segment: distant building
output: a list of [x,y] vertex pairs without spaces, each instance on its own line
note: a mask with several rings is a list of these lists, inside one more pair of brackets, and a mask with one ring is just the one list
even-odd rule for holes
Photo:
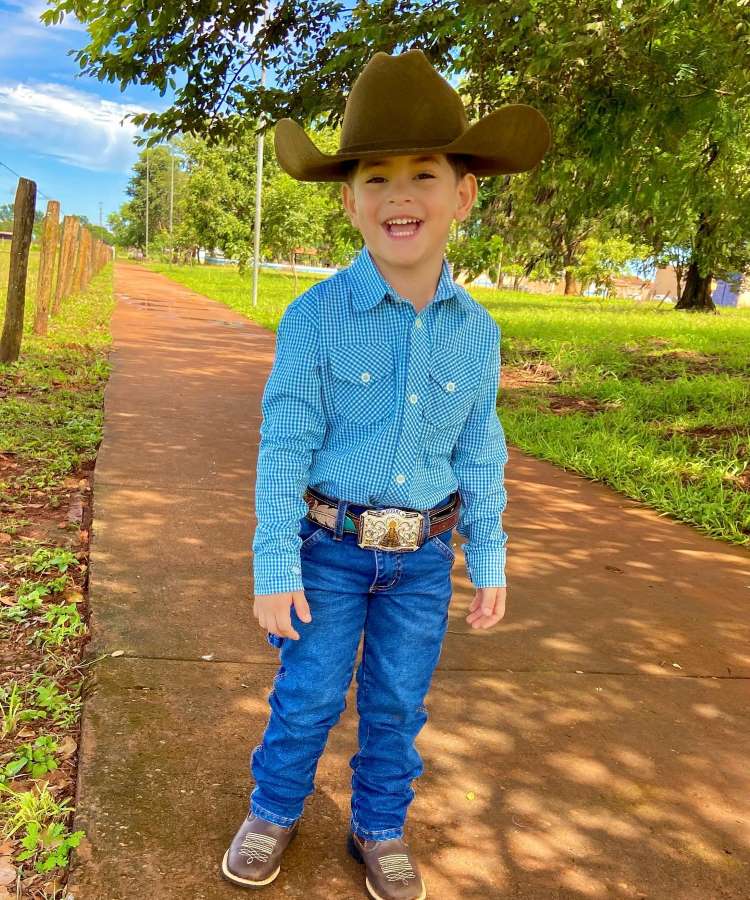
[[672,266],[657,269],[650,289],[648,299],[654,299],[659,300],[666,299],[676,302],[679,298],[679,293],[676,272]]
[[[750,276],[739,273],[734,273],[725,279],[713,279],[711,284],[712,300],[716,306],[743,308],[750,307]],[[679,298],[680,293],[674,268],[670,266],[657,270],[650,292],[650,299],[669,299],[676,303]]]
[[[524,292],[539,294],[563,295],[565,291],[565,279],[561,278],[554,281],[536,281],[523,277],[516,279],[507,277],[503,286],[504,289],[513,289]],[[614,293],[616,297],[627,298],[642,300],[647,298],[651,287],[651,281],[631,275],[626,275],[613,278]],[[483,273],[469,283],[462,273],[456,281],[468,287],[494,287],[496,282],[489,277],[487,273]],[[597,292],[592,282],[585,290],[574,280],[571,294],[589,296],[603,293],[602,288]]]
[[10,231],[0,231],[0,240],[11,241],[12,239],[13,233]]
[[716,306],[743,308],[750,307],[750,278],[742,273],[734,273],[725,280],[717,279],[713,288],[712,300]]
[[[646,299],[652,286],[652,281],[633,275],[614,276],[611,280],[614,291],[614,296],[618,298],[633,299],[640,301]],[[585,295],[595,296],[597,295],[601,296],[607,294],[604,288],[597,289],[593,283],[582,293]]]

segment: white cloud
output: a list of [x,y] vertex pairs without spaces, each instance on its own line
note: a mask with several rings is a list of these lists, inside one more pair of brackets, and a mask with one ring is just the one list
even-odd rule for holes
[[0,118],[3,136],[13,138],[32,153],[40,153],[89,170],[128,172],[137,156],[138,150],[132,143],[137,129],[130,119],[122,121],[126,113],[147,112],[143,107],[110,101],[94,94],[52,83],[28,83],[4,84],[0,82]]

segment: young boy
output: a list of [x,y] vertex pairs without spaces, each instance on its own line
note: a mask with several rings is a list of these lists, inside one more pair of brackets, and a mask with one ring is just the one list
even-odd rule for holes
[[360,747],[349,763],[353,771],[349,851],[365,868],[367,890],[374,900],[416,900],[427,896],[417,862],[403,835],[407,808],[415,796],[410,783],[424,771],[414,740],[428,718],[424,702],[446,633],[454,556],[451,540],[454,526],[467,540],[464,550],[469,575],[477,590],[466,620],[473,628],[492,628],[505,613],[504,465],[508,454],[495,406],[499,381],[499,328],[486,310],[453,281],[444,254],[451,224],[467,218],[477,197],[477,176],[525,171],[540,161],[549,143],[549,126],[536,110],[521,104],[504,106],[469,127],[460,97],[417,49],[395,56],[377,52],[356,80],[347,101],[339,151],[323,155],[296,123],[284,118],[276,126],[275,145],[280,165],[297,180],[341,180],[343,206],[365,243],[351,266],[308,290],[289,305],[278,327],[275,362],[264,391],[256,489],[257,526],[254,538],[254,613],[282,660],[269,699],[271,715],[261,743],[251,753],[254,782],[249,811],[221,862],[224,877],[241,886],[260,887],[277,878],[283,852],[297,833],[305,799],[314,789],[314,776],[330,730],[344,710],[362,633],[365,641],[356,680]]

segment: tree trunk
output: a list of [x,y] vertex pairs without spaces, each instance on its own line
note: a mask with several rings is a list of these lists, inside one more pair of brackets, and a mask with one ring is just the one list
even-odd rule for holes
[[714,311],[715,307],[711,295],[711,285],[712,275],[710,271],[704,276],[700,275],[698,263],[704,243],[711,235],[715,228],[705,211],[700,211],[699,222],[695,238],[693,254],[689,265],[684,289],[674,309],[687,309],[703,311]]
[[687,309],[703,311],[712,311],[716,309],[711,296],[711,287],[712,275],[709,271],[704,277],[699,274],[697,262],[692,261],[689,266],[684,290],[674,309]]
[[0,345],[0,362],[4,363],[17,361],[20,351],[23,329],[26,285],[29,251],[32,238],[36,200],[37,187],[35,182],[25,178],[19,178],[14,207],[13,233],[11,245],[5,319]]
[[572,272],[570,270],[566,269],[564,274],[565,278],[565,282],[564,293],[566,295],[574,294],[576,285]]
[[503,285],[503,274],[502,270],[503,258],[503,254],[500,254],[497,264],[497,271],[495,288],[500,289]]

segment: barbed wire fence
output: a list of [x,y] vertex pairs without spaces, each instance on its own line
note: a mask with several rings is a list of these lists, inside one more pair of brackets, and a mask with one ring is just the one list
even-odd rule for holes
[[[0,339],[0,364],[18,360],[22,339],[27,293],[34,296],[33,334],[42,336],[47,334],[49,317],[58,314],[64,300],[72,294],[85,290],[93,277],[113,258],[114,249],[95,234],[88,225],[75,215],[64,215],[61,222],[61,203],[43,192],[34,181],[25,178],[0,160],[0,297],[3,283],[7,283],[3,329]],[[39,252],[32,254],[32,244]]]

